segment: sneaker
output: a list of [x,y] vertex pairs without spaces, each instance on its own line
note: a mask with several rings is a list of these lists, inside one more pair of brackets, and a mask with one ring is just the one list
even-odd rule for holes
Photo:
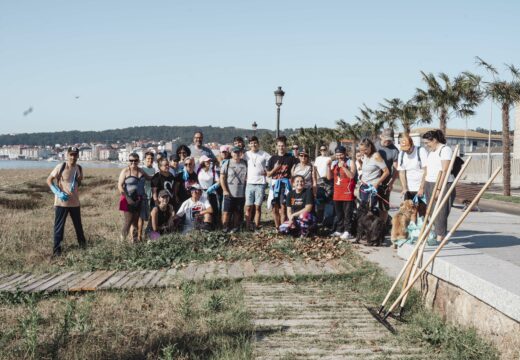
[[342,235],[342,233],[340,232],[336,232],[338,231],[335,232],[330,236],[335,237],[341,237]]
[[345,240],[347,240],[351,238],[351,236],[348,231],[345,231],[342,235],[341,233],[340,239]]

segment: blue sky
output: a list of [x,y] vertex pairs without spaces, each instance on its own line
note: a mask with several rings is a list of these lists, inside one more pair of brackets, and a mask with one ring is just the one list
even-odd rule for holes
[[[282,127],[333,126],[337,119],[352,120],[363,103],[373,108],[385,98],[410,98],[417,87],[421,87],[420,71],[454,75],[465,70],[480,71],[473,62],[476,54],[502,69],[502,63],[520,64],[520,45],[517,20],[520,13],[520,1],[473,2],[469,1],[399,2],[299,1],[56,1],[41,1],[1,1],[0,10],[0,133],[72,130],[97,130],[144,125],[203,125],[248,127],[255,120],[261,128],[275,128],[274,90],[281,85],[286,92],[281,112]],[[487,103],[478,109],[478,115],[469,120],[470,127],[488,127],[491,106]],[[449,122],[449,127],[464,128],[464,120],[454,119]],[[493,128],[499,128],[499,108],[495,106]],[[32,106],[35,111],[23,117],[23,111]]]

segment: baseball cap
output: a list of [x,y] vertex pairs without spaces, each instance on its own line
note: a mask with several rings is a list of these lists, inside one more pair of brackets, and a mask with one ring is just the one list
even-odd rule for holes
[[77,147],[73,146],[72,147],[68,147],[68,148],[67,152],[70,153],[79,153],[79,149]]
[[160,198],[165,197],[167,197],[165,196],[170,197],[170,194],[165,190],[161,190],[160,192],[159,190],[158,197]]
[[344,146],[340,145],[341,146],[336,147],[335,152],[336,153],[346,153],[346,148]]
[[230,149],[229,145],[221,145],[220,148],[220,152],[229,152],[230,150]]
[[403,137],[402,137],[399,144],[400,144],[400,150],[404,151],[408,151],[414,144],[413,145],[413,141],[409,136],[405,136]]
[[300,148],[299,154],[308,155],[310,154],[308,152],[307,149],[303,148],[301,150]]
[[235,146],[230,150],[233,152],[242,152],[243,150],[241,147]]
[[196,190],[200,190],[202,189],[200,185],[198,184],[195,184],[191,185],[189,189],[190,189],[190,191]]
[[199,163],[205,162],[207,161],[211,161],[211,160],[208,156],[204,155],[202,155],[199,159]]
[[387,140],[392,141],[394,140],[394,132],[392,128],[385,128],[382,133],[381,135],[381,139],[383,140]]

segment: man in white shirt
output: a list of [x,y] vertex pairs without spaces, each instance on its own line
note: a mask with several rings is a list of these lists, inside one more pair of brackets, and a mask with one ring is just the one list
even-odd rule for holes
[[266,171],[268,162],[271,156],[264,151],[259,149],[259,142],[257,136],[252,136],[249,142],[250,150],[246,152],[243,159],[246,160],[248,169],[247,174],[246,192],[245,197],[246,219],[248,228],[253,228],[253,212],[254,214],[254,227],[259,229],[261,217],[261,208],[264,198],[266,183]]
[[202,197],[202,190],[199,184],[191,185],[190,191],[192,197],[184,201],[175,216],[177,218],[182,218],[185,214],[183,233],[186,233],[192,230],[210,230],[211,228],[213,210],[207,198],[208,197]]
[[[402,185],[402,189],[401,193],[405,200],[414,200],[420,188],[426,165],[428,154],[425,148],[420,146],[415,146],[412,139],[407,134],[400,139],[400,149],[398,157],[398,164],[397,169],[399,172],[399,177]],[[417,198],[419,206],[419,215],[424,216],[423,212],[425,209],[425,202],[418,196]]]

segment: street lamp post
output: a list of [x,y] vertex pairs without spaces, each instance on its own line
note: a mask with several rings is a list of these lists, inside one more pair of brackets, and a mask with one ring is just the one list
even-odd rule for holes
[[279,131],[280,127],[280,107],[282,104],[283,98],[285,94],[285,93],[282,89],[280,85],[276,91],[274,91],[275,97],[275,101],[277,108],[277,119],[276,134],[277,139],[280,135]]
[[258,126],[255,120],[252,125],[253,133],[254,136],[256,136],[256,131]]

